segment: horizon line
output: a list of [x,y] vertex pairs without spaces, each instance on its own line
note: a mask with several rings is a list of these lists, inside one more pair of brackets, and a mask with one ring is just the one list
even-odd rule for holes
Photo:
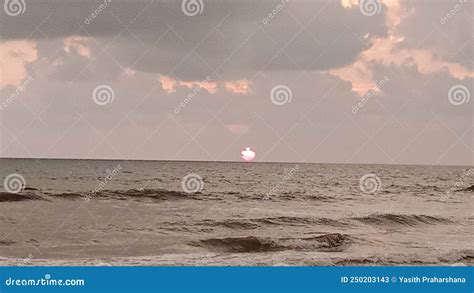
[[143,162],[178,162],[201,163],[228,163],[263,164],[321,164],[344,165],[379,165],[402,166],[427,166],[431,167],[435,166],[448,167],[474,167],[474,165],[463,165],[441,164],[437,165],[431,164],[407,163],[360,163],[322,162],[301,162],[293,161],[295,162],[285,161],[253,161],[249,162],[236,160],[194,160],[164,159],[126,159],[112,158],[114,159],[106,158],[71,158],[49,157],[4,157],[0,156],[0,160],[3,159],[31,160],[70,160],[81,161],[79,160],[88,161],[120,161]]

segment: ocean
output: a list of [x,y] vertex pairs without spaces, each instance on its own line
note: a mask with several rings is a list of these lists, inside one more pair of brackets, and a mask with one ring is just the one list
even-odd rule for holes
[[473,168],[466,166],[359,165],[290,163],[145,161],[0,159],[0,174],[4,182],[0,192],[0,265],[150,265],[193,266],[197,265],[304,266],[384,265],[472,265],[474,261]]

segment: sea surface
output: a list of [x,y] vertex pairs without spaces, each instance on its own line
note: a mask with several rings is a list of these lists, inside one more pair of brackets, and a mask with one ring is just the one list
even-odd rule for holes
[[[474,261],[474,213],[473,198],[474,172],[471,166],[422,166],[211,162],[64,160],[0,159],[0,175],[5,184],[0,190],[0,265],[251,265],[287,266],[397,265],[472,265]],[[21,190],[15,190],[19,181]]]

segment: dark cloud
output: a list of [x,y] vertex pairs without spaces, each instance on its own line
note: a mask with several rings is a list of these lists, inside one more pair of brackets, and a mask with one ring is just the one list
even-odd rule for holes
[[405,11],[403,20],[399,27],[399,31],[405,37],[402,46],[410,48],[427,48],[432,50],[441,58],[454,63],[458,63],[470,70],[474,70],[473,57],[474,52],[473,49],[472,21],[474,8],[474,2],[471,0],[448,0],[444,1],[402,1],[402,6]]
[[141,71],[173,75],[185,80],[200,80],[212,73],[231,78],[243,77],[260,70],[322,70],[340,67],[352,63],[362,51],[372,45],[369,36],[385,36],[385,13],[369,18],[361,14],[357,7],[345,10],[338,1],[291,1],[282,6],[282,1],[240,1],[204,1],[203,14],[190,17],[181,12],[181,1],[113,1],[102,7],[94,19],[86,20],[104,1],[40,1],[28,2],[25,14],[17,17],[4,17],[0,19],[1,34],[5,39],[20,38],[54,39],[75,35],[81,35],[95,38],[101,49],[106,49],[117,62]]

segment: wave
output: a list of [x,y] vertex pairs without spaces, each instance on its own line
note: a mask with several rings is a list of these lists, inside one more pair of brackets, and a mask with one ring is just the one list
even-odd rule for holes
[[465,266],[474,264],[474,250],[470,249],[464,250],[450,252],[442,256],[424,257],[420,257],[416,255],[398,255],[378,257],[379,256],[373,256],[361,258],[356,258],[334,259],[333,264],[337,266],[347,266],[370,265],[388,266],[399,265],[446,265]]
[[474,185],[472,185],[468,187],[463,189],[457,190],[455,191],[463,191],[474,192]]
[[337,227],[345,227],[350,225],[349,223],[332,219],[326,218],[319,218],[297,217],[281,216],[279,217],[267,217],[263,218],[243,219],[229,219],[218,221],[208,219],[197,223],[197,225],[201,225],[215,227],[221,227],[233,229],[255,229],[260,228],[264,226],[269,226],[273,225],[278,226],[282,225],[285,226],[302,226],[319,225]]
[[2,240],[0,240],[0,246],[9,246],[15,244],[16,242],[12,240],[6,239]]
[[467,249],[465,250],[455,251],[445,255],[445,256],[439,258],[440,261],[448,263],[459,263],[470,264],[474,264],[474,249]]
[[120,190],[105,190],[96,192],[82,193],[44,193],[48,196],[60,199],[67,199],[71,200],[80,199],[100,199],[105,200],[109,199],[118,200],[141,199],[164,200],[187,199],[196,199],[201,193],[190,194],[174,191],[158,189],[131,189],[126,191]]
[[366,224],[386,226],[400,225],[403,226],[415,226],[421,224],[429,224],[433,225],[440,224],[449,224],[454,222],[449,219],[441,217],[422,215],[414,215],[392,214],[372,214],[372,215],[361,217],[354,217],[350,219],[358,221]]
[[223,192],[219,194],[197,192],[191,194],[179,191],[160,189],[140,189],[118,190],[85,191],[77,192],[59,192],[42,191],[32,187],[28,187],[18,194],[2,193],[3,195],[0,201],[44,200],[59,199],[73,200],[88,199],[123,200],[135,199],[136,200],[144,199],[161,200],[177,200],[182,199],[205,200],[222,200],[230,195],[239,200],[258,201],[301,200],[321,201],[328,202],[335,199],[327,196],[306,195],[299,193],[283,193],[276,195],[250,194],[244,194],[234,191]]
[[0,202],[17,202],[22,201],[43,200],[47,200],[44,198],[40,195],[32,193],[16,193],[0,192]]
[[190,245],[203,247],[213,251],[231,253],[245,253],[270,252],[290,250],[303,251],[313,251],[330,252],[343,251],[351,242],[351,238],[347,235],[335,233],[306,238],[275,238],[250,236],[242,237],[211,238],[199,241],[191,242]]

